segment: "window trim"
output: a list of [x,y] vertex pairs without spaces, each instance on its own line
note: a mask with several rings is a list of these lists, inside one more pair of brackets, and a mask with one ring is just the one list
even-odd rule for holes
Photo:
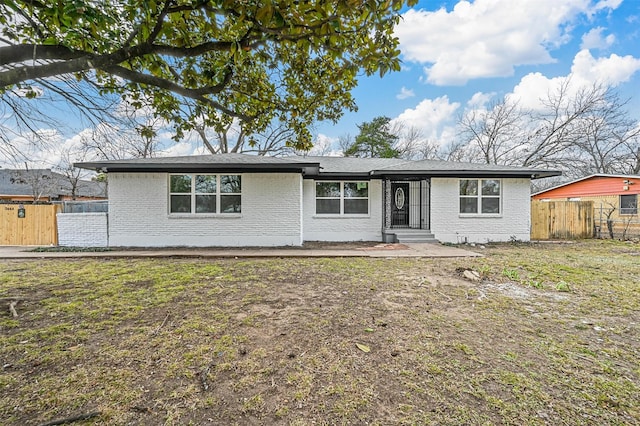
[[[458,199],[458,214],[462,217],[502,217],[503,213],[503,206],[502,202],[503,194],[503,180],[498,178],[459,178],[457,187]],[[499,184],[499,195],[482,195],[482,181],[497,181]],[[464,195],[460,194],[460,188],[462,181],[476,181],[478,190],[476,195]],[[482,199],[498,199],[498,213],[482,213]],[[474,213],[461,212],[461,199],[477,199],[476,203],[477,211]]]
[[[331,218],[342,218],[365,217],[370,217],[371,206],[370,201],[371,196],[370,193],[370,181],[360,180],[314,180],[314,217]],[[339,183],[340,187],[340,197],[317,197],[317,183]],[[367,197],[345,197],[344,187],[346,183],[367,183]],[[367,213],[345,213],[344,200],[367,200]],[[338,213],[317,213],[317,200],[323,200],[339,200],[340,212]]]
[[[169,215],[173,217],[210,217],[214,216],[221,217],[231,217],[240,216],[242,212],[242,174],[208,173],[169,173],[167,179],[168,183],[167,192],[168,196],[167,203],[167,210]],[[198,195],[215,195],[216,199],[216,212],[197,212],[196,207],[196,199]],[[216,192],[208,193],[196,192],[196,176],[216,176]],[[171,176],[191,176],[191,190],[189,193],[185,192],[171,192]],[[171,197],[175,195],[190,195],[190,212],[171,212]],[[221,196],[240,196],[240,212],[226,212],[220,211],[221,205]],[[235,192],[231,193],[221,191],[221,184],[222,176],[236,176],[240,178],[240,193]]]
[[[620,194],[619,197],[619,215],[622,216],[633,216],[638,215],[638,194]],[[635,208],[627,208],[623,209],[626,211],[623,211],[622,204],[622,197],[635,197]],[[631,211],[632,212],[627,212],[627,210]]]

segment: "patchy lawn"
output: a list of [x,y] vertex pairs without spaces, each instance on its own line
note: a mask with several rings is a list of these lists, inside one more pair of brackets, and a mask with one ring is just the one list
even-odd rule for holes
[[[640,424],[640,244],[604,241],[567,244],[497,245],[481,250],[487,257],[470,259],[162,259],[0,260],[0,423],[16,425],[33,425],[82,414],[95,415],[73,424],[143,425],[226,424],[334,425],[339,424]],[[465,268],[477,271],[483,279],[475,284],[461,277]],[[7,306],[17,298],[15,319]]]

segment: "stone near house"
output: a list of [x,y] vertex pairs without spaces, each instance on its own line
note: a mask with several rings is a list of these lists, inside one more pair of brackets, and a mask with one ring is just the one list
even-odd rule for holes
[[477,282],[481,281],[481,277],[479,273],[475,271],[471,270],[466,270],[463,272],[463,276],[467,279],[473,282]]

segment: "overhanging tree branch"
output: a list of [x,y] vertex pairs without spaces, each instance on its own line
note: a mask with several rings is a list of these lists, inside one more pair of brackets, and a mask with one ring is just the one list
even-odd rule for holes
[[[0,3],[0,21],[4,26],[3,37],[8,45],[0,48],[0,94],[22,83],[38,83],[55,76],[77,75],[94,81],[104,95],[118,94],[135,108],[145,106],[153,108],[153,114],[174,123],[175,139],[181,139],[185,131],[194,129],[195,118],[203,117],[205,125],[218,129],[236,118],[243,120],[247,134],[264,131],[269,124],[280,119],[288,127],[294,130],[301,147],[308,147],[310,136],[309,128],[315,120],[337,120],[345,110],[354,110],[356,106],[350,92],[356,86],[359,69],[369,75],[378,71],[382,74],[400,68],[398,42],[393,30],[398,20],[403,0],[347,3],[343,0],[327,0],[320,3],[291,0],[276,2],[223,2],[207,0],[181,1],[176,0],[97,2],[90,0],[67,0],[56,2],[14,0]],[[194,111],[184,111],[181,106],[194,99]],[[10,19],[21,11],[30,19]],[[417,0],[406,0],[406,5],[413,6]]]
[[253,118],[252,116],[236,112],[229,109],[221,104],[206,97],[206,95],[218,93],[225,87],[221,86],[214,86],[197,89],[190,89],[179,85],[171,81],[154,76],[133,71],[123,67],[117,66],[110,66],[101,69],[104,71],[135,83],[147,85],[167,90],[185,97],[193,99],[210,105],[224,113],[242,120],[249,121]]
[[37,65],[30,65],[20,66],[0,72],[0,87],[10,86],[25,81],[46,78],[64,74],[68,74],[96,69],[105,69],[110,66],[118,65],[127,60],[155,54],[162,54],[177,57],[197,57],[205,53],[213,51],[230,51],[232,42],[210,42],[191,48],[177,48],[165,45],[151,44],[144,44],[128,48],[123,48],[107,55],[95,55],[80,51],[75,51],[62,46],[53,46],[32,44],[0,47],[0,58],[7,58],[0,62],[0,67],[32,60],[45,61],[55,61],[53,62],[41,62]]
[[57,45],[29,44],[16,45],[0,47],[0,66],[5,66],[31,60],[67,60],[80,58],[87,55],[87,52],[74,50],[65,46]]

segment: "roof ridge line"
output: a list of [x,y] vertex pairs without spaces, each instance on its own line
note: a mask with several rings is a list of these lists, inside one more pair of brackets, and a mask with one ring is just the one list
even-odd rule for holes
[[382,170],[387,169],[392,167],[396,167],[410,163],[414,163],[417,161],[413,160],[398,159],[399,160],[403,160],[402,162],[391,165],[386,166],[379,168],[371,170],[370,172],[373,172],[377,170]]

